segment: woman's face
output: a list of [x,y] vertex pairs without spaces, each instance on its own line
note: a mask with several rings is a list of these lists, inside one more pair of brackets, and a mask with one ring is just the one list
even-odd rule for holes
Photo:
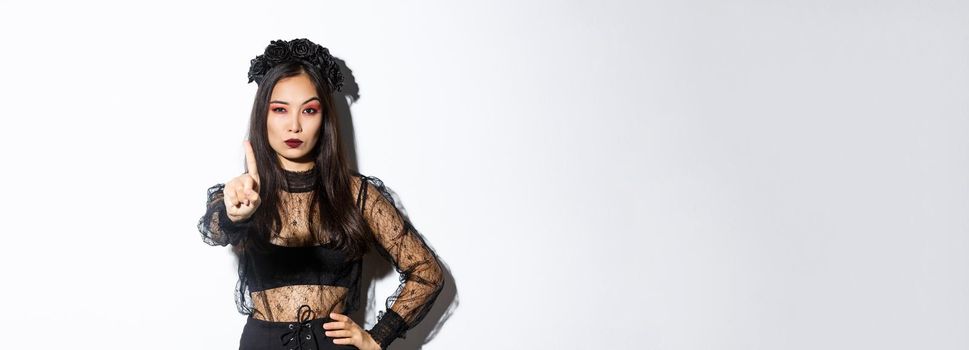
[[304,72],[299,75],[278,80],[272,91],[267,118],[268,137],[270,145],[276,153],[282,167],[287,170],[294,171],[310,170],[314,165],[313,160],[316,155],[310,153],[318,141],[322,120],[321,102],[314,85]]

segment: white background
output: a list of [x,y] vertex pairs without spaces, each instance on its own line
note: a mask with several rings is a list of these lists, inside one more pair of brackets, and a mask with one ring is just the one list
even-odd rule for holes
[[[236,349],[245,318],[233,306],[234,263],[228,249],[204,245],[195,226],[204,209],[205,188],[243,172],[242,144],[256,84],[246,84],[249,61],[272,40],[305,37],[327,47],[351,69],[361,97],[350,107],[360,171],[382,178],[400,196],[412,219],[447,265],[449,284],[429,316],[408,339],[394,342],[393,349],[416,349],[429,337],[425,349],[559,348],[714,349],[969,349],[969,44],[969,3],[962,1],[704,1],[246,2],[3,2],[0,6],[0,81],[2,172],[2,209],[0,348],[170,349]],[[380,277],[363,323],[370,325],[383,300],[396,286],[396,273]]]

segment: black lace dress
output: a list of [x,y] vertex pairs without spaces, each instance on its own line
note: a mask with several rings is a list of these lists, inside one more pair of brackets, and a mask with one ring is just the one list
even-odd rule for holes
[[[306,171],[284,171],[288,184],[285,189],[279,191],[280,197],[279,213],[284,225],[278,232],[273,232],[268,249],[250,249],[247,243],[249,230],[254,229],[249,221],[233,222],[228,219],[223,196],[224,183],[216,184],[207,190],[207,211],[198,223],[198,228],[205,243],[215,246],[232,245],[239,267],[239,278],[236,290],[236,302],[239,312],[257,320],[284,324],[298,322],[308,325],[305,312],[326,317],[331,312],[350,314],[359,308],[359,287],[362,259],[346,261],[343,254],[329,246],[328,242],[318,243],[314,238],[321,228],[320,218],[310,214],[319,212],[318,206],[310,207],[318,186],[316,168]],[[396,206],[393,197],[381,180],[375,177],[357,174],[352,189],[357,196],[357,205],[375,237],[375,250],[394,265],[400,276],[400,286],[386,301],[386,310],[379,313],[377,322],[368,332],[384,348],[422,320],[443,288],[444,280],[441,266],[436,255],[406,217]]]

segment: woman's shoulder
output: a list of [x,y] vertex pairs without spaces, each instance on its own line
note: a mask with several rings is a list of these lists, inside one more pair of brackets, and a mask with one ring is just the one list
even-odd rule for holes
[[[369,194],[382,192],[385,188],[383,181],[377,177],[356,172],[354,172],[351,177],[351,190],[353,194],[359,198],[359,197],[366,194],[366,198],[372,201],[375,197],[369,195]],[[365,189],[362,185],[366,184]]]
[[358,196],[362,193],[361,185],[368,184],[368,192],[374,178],[358,172],[353,172],[351,176],[350,182],[351,188],[351,193],[352,193]]

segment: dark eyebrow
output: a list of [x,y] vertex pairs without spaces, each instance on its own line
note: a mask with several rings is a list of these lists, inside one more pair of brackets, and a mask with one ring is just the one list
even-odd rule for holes
[[[281,101],[277,100],[273,100],[269,102],[272,103],[281,103],[279,104],[289,105],[288,102]],[[315,100],[319,101],[319,98],[317,97],[313,97],[302,103],[305,104],[311,101]]]

